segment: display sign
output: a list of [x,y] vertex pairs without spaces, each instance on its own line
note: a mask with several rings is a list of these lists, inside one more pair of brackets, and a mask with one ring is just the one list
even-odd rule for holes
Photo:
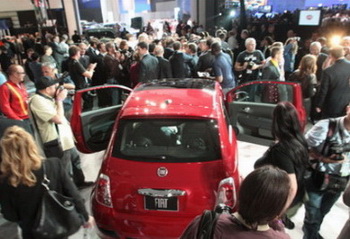
[[301,10],[299,16],[299,25],[302,26],[318,26],[320,25],[321,17],[321,10]]

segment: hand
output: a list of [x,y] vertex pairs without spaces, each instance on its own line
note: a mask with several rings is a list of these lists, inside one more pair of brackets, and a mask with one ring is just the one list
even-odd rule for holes
[[344,156],[342,160],[336,160],[334,159],[338,156],[335,154],[330,155],[332,156],[326,157],[323,156],[319,159],[324,163],[343,163],[345,158],[344,159]]
[[91,228],[95,225],[95,221],[94,217],[90,216],[89,217],[88,221],[84,223],[83,227],[86,228]]
[[244,62],[242,66],[242,70],[243,70],[247,69],[248,63],[249,62]]
[[97,63],[91,63],[90,65],[89,63],[88,69],[90,70],[94,70],[96,67]]
[[255,64],[252,66],[252,70],[255,70],[259,68],[261,66],[257,64]]
[[321,108],[317,107],[315,109],[317,113],[320,113],[321,112]]
[[59,101],[64,101],[62,100],[66,99],[68,92],[66,89],[61,89],[63,90],[58,90],[56,94],[56,100]]

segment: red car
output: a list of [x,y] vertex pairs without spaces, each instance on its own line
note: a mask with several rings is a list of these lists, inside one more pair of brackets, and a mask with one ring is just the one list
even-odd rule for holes
[[[250,128],[243,123],[250,124],[249,114],[259,122],[264,116],[262,112],[253,116],[256,111],[273,110],[275,104],[269,103],[248,102],[255,93],[251,89],[261,89],[262,83],[240,87],[228,93],[225,101],[219,84],[212,80],[200,79],[169,79],[140,84],[133,90],[119,86],[101,86],[78,91],[76,94],[73,108],[72,127],[78,142],[77,146],[80,151],[87,153],[107,149],[91,199],[93,215],[102,238],[178,238],[191,220],[205,209],[212,209],[219,203],[224,203],[234,209],[236,202],[236,196],[240,183],[238,167],[236,136],[231,123],[235,123],[236,129]],[[100,103],[102,98],[119,88],[130,93],[123,105],[104,105]],[[273,85],[284,86],[292,95],[292,102],[302,109],[302,102],[297,100],[301,91],[299,84],[274,82]],[[96,94],[93,110],[82,112],[82,96],[92,89]]]

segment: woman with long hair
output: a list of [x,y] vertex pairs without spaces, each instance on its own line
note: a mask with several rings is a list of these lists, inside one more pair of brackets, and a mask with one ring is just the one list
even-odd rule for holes
[[[254,239],[263,238],[267,239],[271,238],[288,239],[289,235],[285,233],[283,225],[278,219],[283,213],[288,206],[290,194],[290,180],[286,172],[275,167],[269,166],[263,166],[250,173],[243,181],[240,187],[238,198],[238,211],[232,214],[224,213],[220,214],[216,220],[213,230],[212,238],[216,239],[223,238],[229,238],[242,239],[247,238]],[[189,225],[180,238],[183,239],[196,239],[198,234],[201,216],[197,216]]]
[[288,79],[289,75],[294,71],[295,59],[295,57],[298,51],[298,42],[296,37],[291,37],[286,40],[284,48],[284,58],[285,62],[284,63],[285,79]]
[[89,216],[85,208],[84,202],[73,182],[68,175],[58,158],[52,158],[45,160],[40,155],[36,144],[32,136],[22,128],[18,126],[13,126],[6,129],[4,134],[0,142],[1,151],[0,174],[0,200],[1,210],[5,219],[13,222],[17,222],[22,231],[22,239],[34,239],[32,232],[35,220],[43,195],[46,190],[42,184],[43,176],[43,164],[45,164],[45,171],[50,181],[49,185],[50,189],[58,192],[73,198],[76,206],[77,211],[81,214],[85,221],[84,226],[90,228],[93,224],[93,218]]
[[295,227],[289,219],[289,217],[293,216],[302,203],[305,194],[304,179],[304,175],[305,171],[308,166],[308,146],[302,132],[296,108],[289,102],[279,102],[275,108],[273,113],[272,134],[275,140],[274,144],[266,151],[262,158],[256,161],[254,167],[256,168],[265,165],[273,165],[287,172],[291,182],[291,195],[290,208],[286,211],[285,223],[286,227],[291,228]]
[[300,83],[302,88],[302,92],[304,100],[304,107],[305,107],[308,114],[309,116],[310,114],[311,102],[311,98],[316,94],[317,88],[317,80],[316,76],[317,66],[316,61],[317,63],[317,59],[314,55],[308,54],[304,56],[303,56],[300,62],[298,69],[291,74],[288,79],[290,81],[294,81]]

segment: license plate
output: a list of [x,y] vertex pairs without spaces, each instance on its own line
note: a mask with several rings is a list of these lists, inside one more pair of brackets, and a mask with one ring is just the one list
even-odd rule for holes
[[159,197],[145,196],[145,209],[148,210],[168,211],[178,211],[178,201],[177,197]]

